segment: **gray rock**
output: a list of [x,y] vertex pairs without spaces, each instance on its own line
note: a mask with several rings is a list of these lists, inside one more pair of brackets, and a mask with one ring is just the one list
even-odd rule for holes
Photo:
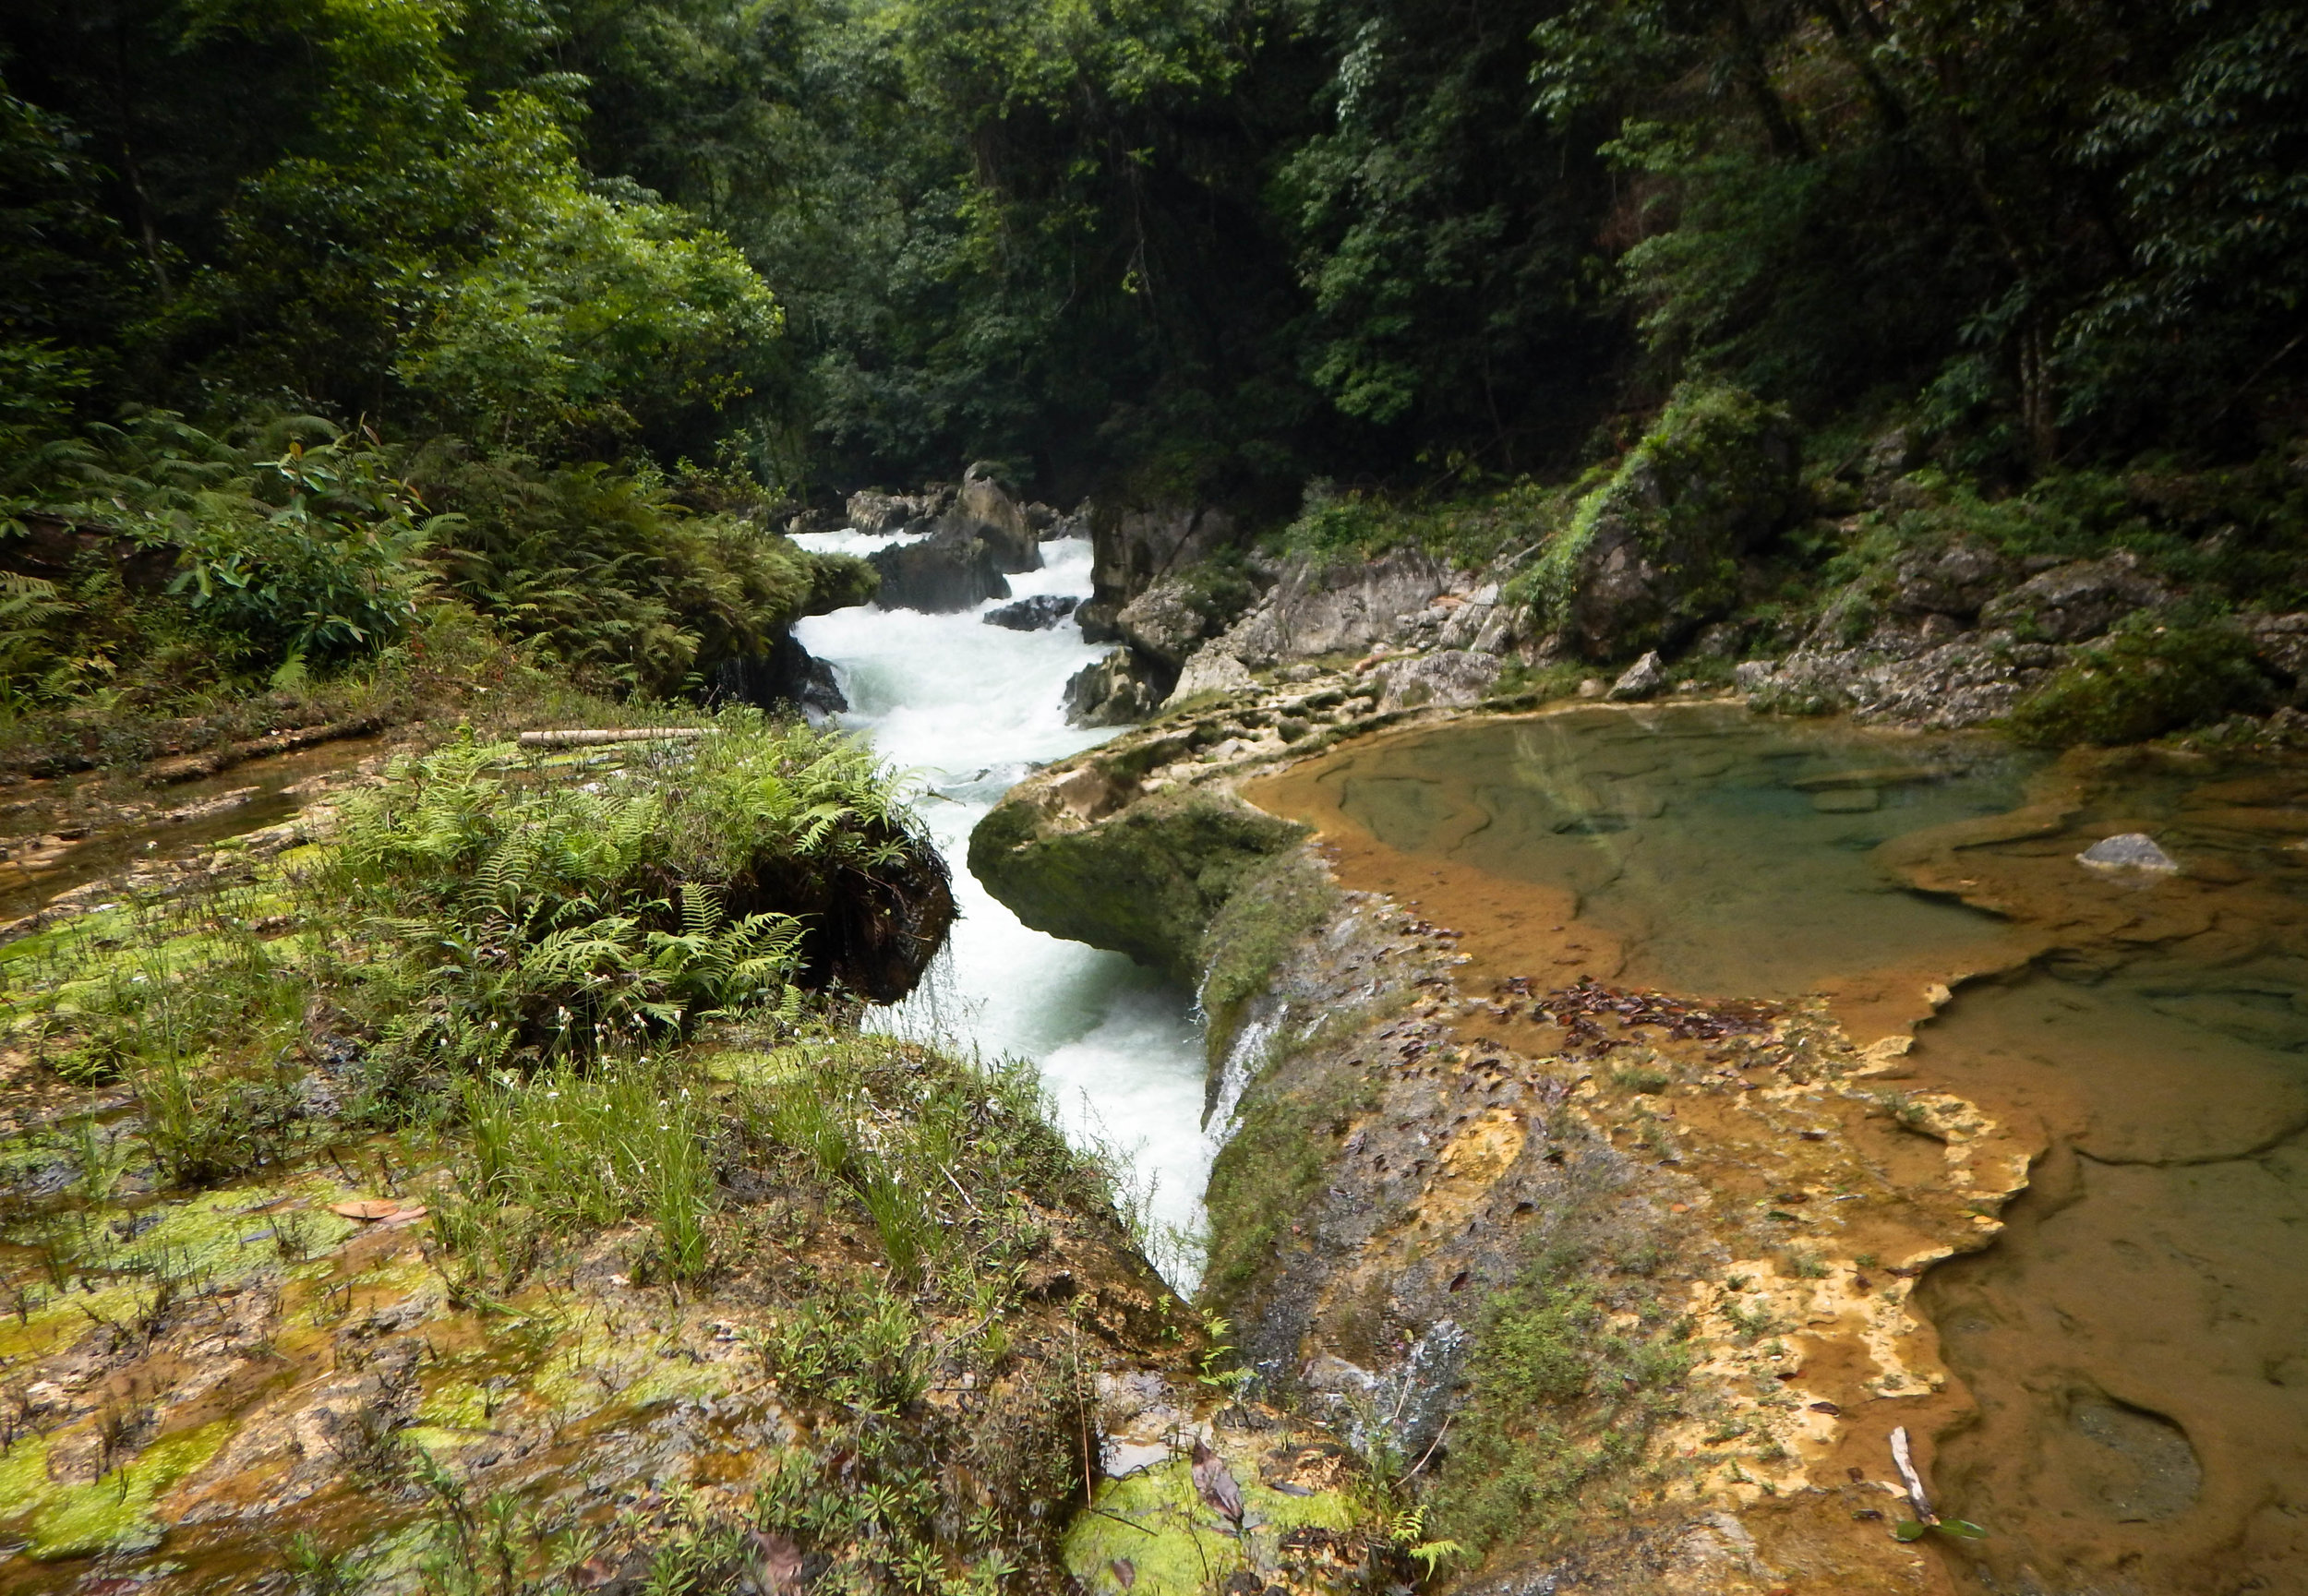
[[1498,658],[1464,650],[1449,650],[1434,654],[1388,660],[1373,669],[1381,685],[1378,707],[1381,712],[1424,707],[1465,708],[1480,702],[1496,684],[1503,667]]
[[949,527],[918,542],[875,550],[867,557],[882,578],[874,601],[886,609],[906,608],[932,613],[948,613],[970,608],[989,598],[1008,598],[1011,592],[992,550],[981,539]]
[[2181,867],[2146,833],[2127,833],[2106,837],[2074,857],[2085,866],[2104,870],[2131,870],[2160,874],[2176,873]]
[[1083,726],[1124,725],[1146,719],[1157,710],[1163,696],[1159,679],[1152,667],[1127,648],[1116,648],[1070,678],[1064,690],[1064,704],[1069,724]]
[[[1374,560],[1336,566],[1298,559],[1284,567],[1266,596],[1223,634],[1228,649],[1255,668],[1336,653],[1364,653],[1380,643],[1401,641],[1405,616],[1424,618],[1438,599],[1470,583],[1472,580],[1422,550],[1395,550]],[[1435,615],[1438,638],[1450,612]]]
[[862,490],[850,496],[847,509],[847,522],[852,529],[869,535],[888,535],[901,533],[926,531],[946,509],[954,498],[954,490],[949,485],[932,484],[917,495],[897,495],[872,489]]
[[2284,615],[2249,614],[2237,617],[2237,624],[2251,637],[2256,658],[2275,671],[2296,681],[2308,678],[2308,612]]
[[1942,615],[1968,620],[1977,616],[1984,606],[2011,582],[2017,572],[2010,562],[1991,547],[1960,540],[1935,550],[1908,552],[1893,561],[1888,607],[1894,613],[1906,616]]
[[1020,631],[1048,630],[1074,612],[1078,600],[1069,595],[1040,594],[1023,599],[991,610],[982,618],[985,623]]
[[976,537],[986,546],[994,570],[1007,573],[1020,573],[1041,569],[1040,536],[1023,511],[993,478],[992,467],[982,462],[970,466],[950,507],[941,520],[941,530]]
[[1668,688],[1669,677],[1656,650],[1646,653],[1616,681],[1608,692],[1611,699],[1623,702],[1640,701],[1655,696]]
[[2054,642],[2075,642],[2100,636],[2124,615],[2165,602],[2171,595],[2161,584],[2138,573],[2134,556],[2127,550],[2100,559],[2070,561],[2045,571],[1983,605],[1978,615],[1983,627],[2030,630]]
[[719,700],[733,700],[765,709],[799,709],[812,721],[847,711],[849,707],[829,662],[816,658],[788,633],[779,636],[767,654],[726,659],[715,669],[709,682],[709,697]]
[[1231,513],[1214,507],[1166,502],[1131,507],[1101,502],[1086,506],[1092,546],[1092,599],[1083,606],[1085,635],[1099,641],[1094,629],[1110,626],[1121,608],[1160,579],[1183,571],[1220,549],[1240,543],[1240,527]]
[[1173,577],[1160,580],[1122,607],[1113,619],[1120,638],[1172,671],[1180,669],[1209,630],[1208,618],[1191,600],[1191,593],[1181,579]]
[[1186,661],[1174,688],[1164,702],[1166,707],[1207,692],[1240,693],[1256,690],[1257,683],[1240,659],[1215,643],[1205,643]]

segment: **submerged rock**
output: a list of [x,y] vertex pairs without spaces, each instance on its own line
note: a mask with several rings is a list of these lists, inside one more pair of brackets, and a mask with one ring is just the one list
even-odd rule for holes
[[1019,631],[1048,630],[1073,612],[1078,601],[1074,596],[1041,594],[990,610],[983,618],[984,623]]
[[2076,856],[2078,861],[2088,867],[2104,870],[2133,870],[2157,873],[2176,873],[2181,867],[2146,833],[2127,833],[2106,837]]

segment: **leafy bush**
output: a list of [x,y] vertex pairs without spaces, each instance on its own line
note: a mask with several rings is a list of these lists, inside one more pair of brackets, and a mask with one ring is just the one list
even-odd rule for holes
[[[660,768],[575,787],[509,770],[512,750],[468,743],[393,765],[383,786],[348,804],[338,845],[312,883],[340,924],[373,938],[367,975],[396,1077],[444,1068],[525,1071],[681,1038],[705,1017],[742,1014],[781,1002],[813,963],[819,981],[848,975],[823,913],[841,894],[929,894],[945,906],[944,870],[887,774],[863,748],[842,738],[733,711],[708,736],[667,757]],[[933,934],[891,952],[916,973],[943,931],[947,906],[924,922]]]
[[2160,621],[2154,614],[2134,615],[2100,642],[2086,650],[2013,709],[2010,724],[2014,735],[2026,742],[2054,747],[2081,743],[2110,745],[2135,742],[2266,705],[2269,685],[2254,662],[2250,642],[2239,630],[2213,622]]
[[435,440],[411,458],[408,474],[428,500],[457,511],[435,546],[434,562],[458,594],[516,637],[533,639],[553,658],[605,688],[665,697],[696,685],[724,660],[766,651],[776,632],[799,617],[865,601],[879,581],[862,559],[805,553],[785,538],[730,514],[692,515],[662,475],[592,464],[547,469],[520,455],[484,459],[452,440]]

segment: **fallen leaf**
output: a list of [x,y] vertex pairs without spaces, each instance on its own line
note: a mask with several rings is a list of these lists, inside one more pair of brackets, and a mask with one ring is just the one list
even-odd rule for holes
[[393,1217],[402,1211],[403,1204],[391,1199],[360,1199],[331,1204],[330,1211],[342,1217],[364,1222],[375,1222]]
[[1239,1526],[1244,1510],[1240,1489],[1222,1459],[1197,1438],[1192,1452],[1191,1475],[1198,1494],[1208,1505]]
[[1136,1576],[1134,1563],[1125,1557],[1112,1560],[1110,1566],[1117,1581],[1125,1591],[1134,1586]]
[[391,1215],[385,1217],[381,1223],[387,1226],[397,1226],[414,1223],[427,1218],[429,1210],[425,1205],[415,1204],[402,1208]]

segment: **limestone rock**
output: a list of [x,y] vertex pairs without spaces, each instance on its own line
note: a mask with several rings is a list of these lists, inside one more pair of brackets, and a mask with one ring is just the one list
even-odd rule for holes
[[1241,540],[1239,525],[1230,512],[1217,508],[1168,501],[1130,507],[1104,501],[1086,507],[1093,549],[1091,599],[1080,609],[1085,637],[1091,642],[1116,640],[1120,634],[1111,630],[1121,608],[1160,579],[1187,570],[1220,549],[1235,546]]
[[2125,833],[2104,838],[2075,857],[2086,867],[2109,871],[2129,870],[2158,874],[2176,873],[2181,867],[2146,833]]
[[1383,712],[1422,707],[1468,708],[1483,700],[1496,684],[1503,666],[1497,657],[1463,650],[1447,650],[1435,654],[1388,661],[1374,669],[1382,685],[1378,707]]
[[1152,715],[1163,697],[1153,671],[1128,648],[1116,648],[1099,661],[1078,671],[1065,685],[1064,702],[1068,724],[1083,726],[1127,725]]
[[2308,678],[2308,613],[2282,615],[2251,614],[2236,617],[2238,623],[2252,639],[2255,656],[2267,666],[2285,677],[2299,680]]
[[1990,547],[1959,540],[1938,549],[1905,553],[1893,561],[1888,607],[1895,614],[1909,616],[1943,615],[1969,621],[2018,574],[2009,560]]
[[875,489],[863,489],[850,496],[847,507],[847,524],[859,533],[876,536],[924,531],[944,511],[954,497],[954,489],[948,485],[932,484],[917,495],[897,495]]
[[1737,559],[1760,546],[1791,516],[1798,502],[1797,434],[1786,415],[1736,390],[1682,391],[1608,483],[1586,498],[1533,567],[1549,651],[1600,660],[1650,648],[1667,648],[1737,604]]
[[994,570],[1006,573],[1020,573],[1041,569],[1040,536],[1025,513],[994,480],[992,466],[982,462],[970,466],[950,509],[942,519],[942,527],[979,538],[986,546]]
[[1747,662],[1734,668],[1734,682],[1757,710],[1806,714],[1848,711],[1859,722],[1940,730],[1976,726],[2007,714],[2067,659],[2071,650],[2045,643],[2020,642],[2006,631],[1965,632],[1936,646],[1928,639],[1881,631],[1866,645],[1840,648],[1807,644],[1778,662]]
[[1208,618],[1192,601],[1192,594],[1181,578],[1161,579],[1121,608],[1113,621],[1121,639],[1173,672],[1181,668],[1209,630]]
[[1077,600],[1070,595],[1040,594],[1016,601],[991,610],[982,618],[985,623],[1020,631],[1047,630],[1074,612]]
[[2023,626],[2053,642],[2074,642],[2100,636],[2126,614],[2164,602],[2171,595],[2165,587],[2137,571],[2135,556],[2124,551],[2098,559],[2072,561],[2040,573],[1984,605],[1978,613],[1984,627],[2013,629]]
[[[1266,597],[1222,635],[1231,652],[1254,667],[1336,653],[1366,651],[1380,643],[1404,642],[1405,618],[1419,618],[1433,610],[1436,601],[1471,580],[1422,550],[1395,550],[1374,560],[1339,566],[1301,560],[1285,567]],[[1454,611],[1434,612],[1436,642]]]
[[1188,658],[1172,692],[1165,701],[1165,708],[1207,692],[1238,693],[1255,691],[1258,684],[1240,659],[1216,643],[1206,643]]
[[1623,702],[1640,701],[1654,697],[1668,687],[1669,677],[1657,651],[1653,650],[1646,653],[1614,683],[1608,694],[1611,699]]

